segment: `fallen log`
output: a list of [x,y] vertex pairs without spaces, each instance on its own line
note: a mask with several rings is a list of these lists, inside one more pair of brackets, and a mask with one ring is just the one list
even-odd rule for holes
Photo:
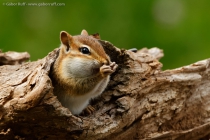
[[90,115],[85,115],[74,116],[67,108],[63,107],[59,101],[53,93],[53,86],[50,76],[50,69],[58,54],[59,49],[55,49],[44,58],[40,60],[32,62],[22,62],[30,58],[25,54],[13,59],[11,64],[11,59],[6,60],[5,53],[0,52],[1,61],[0,72],[0,139],[75,139],[82,140],[86,139],[91,140],[116,140],[120,139],[125,140],[132,139],[159,140],[166,140],[170,139],[177,140],[189,140],[208,139],[210,132],[210,59],[203,60],[187,66],[171,70],[161,71],[162,65],[159,60],[163,55],[162,49],[154,48],[149,49],[145,48],[134,52],[127,50],[119,49],[107,41],[100,41],[112,61],[116,62],[119,66],[116,72],[111,75],[111,80],[108,86],[102,95],[90,103],[96,109],[94,113]]

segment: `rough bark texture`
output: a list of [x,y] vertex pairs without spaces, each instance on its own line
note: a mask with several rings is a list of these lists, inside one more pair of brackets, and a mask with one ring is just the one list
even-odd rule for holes
[[5,53],[2,53],[1,49],[0,52],[0,66],[3,65],[11,65],[20,64],[27,60],[29,60],[30,56],[27,52],[21,53],[14,52],[10,51]]
[[[0,139],[18,139],[22,140],[27,139],[77,139],[82,140],[86,139],[91,140],[131,140],[135,139],[156,140],[174,140],[189,140],[208,139],[210,132],[210,59],[205,60],[183,67],[171,70],[161,71],[162,64],[158,60],[163,56],[163,52],[157,48],[139,50],[135,53],[128,50],[122,50],[115,47],[107,41],[100,41],[109,55],[119,66],[116,72],[112,75],[111,80],[105,92],[98,98],[90,103],[97,109],[94,113],[88,116],[73,116],[70,111],[62,106],[53,93],[53,87],[49,76],[50,69],[57,56],[58,48],[42,59],[34,62],[21,63],[27,57],[22,54],[18,57],[12,60],[16,63],[11,63],[10,59],[6,59],[5,54],[0,53],[0,62],[3,66],[0,66]],[[4,65],[2,64],[20,64],[18,65]]]

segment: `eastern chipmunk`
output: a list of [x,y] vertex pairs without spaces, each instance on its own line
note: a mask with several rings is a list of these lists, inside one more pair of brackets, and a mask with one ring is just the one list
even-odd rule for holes
[[60,35],[61,44],[59,54],[57,59],[52,67],[51,76],[53,80],[54,92],[63,106],[68,108],[73,114],[80,114],[88,105],[90,100],[100,95],[106,88],[109,81],[110,75],[116,70],[117,66],[116,62],[111,62],[109,56],[105,52],[101,44],[97,40],[99,36],[89,36],[86,30],[82,30],[81,35],[73,36],[64,31],[61,32]]

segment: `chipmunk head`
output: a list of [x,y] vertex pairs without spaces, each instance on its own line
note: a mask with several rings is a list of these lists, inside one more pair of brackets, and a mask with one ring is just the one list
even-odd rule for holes
[[90,36],[88,34],[86,30],[81,31],[81,35],[73,36],[64,31],[61,32],[60,35],[61,44],[59,57],[60,57],[60,68],[58,69],[61,69],[63,74],[66,78],[70,77],[74,77],[83,78],[92,76],[96,75],[99,71],[100,67],[105,64],[105,65],[110,63],[110,59],[109,58],[105,52],[102,46],[97,40],[100,36],[97,34]]

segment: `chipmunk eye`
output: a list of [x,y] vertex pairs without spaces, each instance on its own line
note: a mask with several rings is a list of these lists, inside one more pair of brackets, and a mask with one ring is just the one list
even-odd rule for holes
[[81,47],[80,50],[83,54],[90,54],[90,50],[86,47]]

